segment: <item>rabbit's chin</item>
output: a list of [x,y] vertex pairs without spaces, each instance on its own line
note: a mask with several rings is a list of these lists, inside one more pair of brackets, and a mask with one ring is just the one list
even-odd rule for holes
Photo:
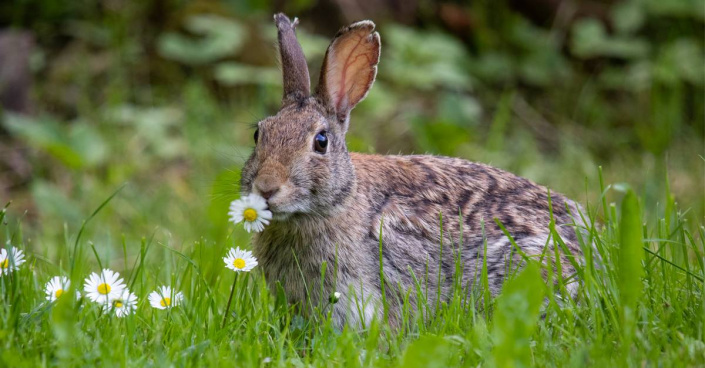
[[272,213],[272,221],[281,222],[286,221],[292,217],[293,215],[293,213],[279,212],[281,213]]

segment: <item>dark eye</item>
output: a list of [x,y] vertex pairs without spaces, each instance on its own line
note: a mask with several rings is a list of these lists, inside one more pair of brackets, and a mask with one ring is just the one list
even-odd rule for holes
[[328,144],[327,133],[326,131],[322,131],[317,134],[314,139],[314,150],[319,153],[323,154],[326,153]]
[[257,143],[258,141],[259,133],[259,129],[256,129],[254,133],[254,142]]

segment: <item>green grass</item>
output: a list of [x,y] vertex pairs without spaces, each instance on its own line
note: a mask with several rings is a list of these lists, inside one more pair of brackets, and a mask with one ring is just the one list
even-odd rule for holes
[[[416,367],[443,366],[663,366],[699,366],[705,359],[704,230],[701,224],[689,224],[671,201],[658,218],[646,218],[635,194],[602,187],[598,205],[588,204],[588,216],[601,219],[601,226],[589,229],[581,241],[594,244],[575,278],[581,285],[577,299],[567,298],[551,267],[544,267],[552,282],[542,280],[539,262],[534,262],[506,283],[501,296],[488,302],[481,290],[456,283],[456,295],[436,307],[421,306],[419,311],[406,310],[400,330],[390,330],[382,320],[375,320],[364,330],[333,328],[327,307],[304,313],[286,303],[280,290],[269,290],[259,269],[237,276],[223,266],[221,258],[229,246],[246,246],[246,240],[237,230],[217,245],[204,236],[178,244],[163,234],[148,233],[140,240],[124,236],[109,240],[113,247],[99,247],[86,235],[107,219],[103,214],[124,193],[120,191],[97,206],[95,211],[77,231],[65,227],[64,242],[37,244],[33,231],[23,231],[22,217],[10,216],[5,208],[0,215],[5,243],[25,249],[28,261],[18,271],[0,278],[0,366],[104,365],[125,366],[207,365],[238,366],[401,366]],[[43,286],[52,275],[70,275],[73,285],[82,285],[82,279],[100,266],[117,269],[140,299],[136,314],[119,320],[85,299],[60,298],[54,305],[44,301]],[[185,293],[186,303],[167,312],[150,308],[146,295],[161,284],[172,284]],[[233,282],[233,300],[226,325],[221,325]],[[617,196],[620,206],[607,200]],[[415,291],[423,293],[421,279]]]

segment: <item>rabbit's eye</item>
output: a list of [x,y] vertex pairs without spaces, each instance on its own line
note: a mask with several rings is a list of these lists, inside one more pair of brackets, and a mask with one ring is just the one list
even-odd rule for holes
[[259,129],[256,129],[254,133],[254,142],[257,143],[258,141],[259,133]]
[[326,153],[328,142],[327,135],[327,131],[323,131],[318,133],[315,137],[314,142],[314,147],[315,151],[322,154]]

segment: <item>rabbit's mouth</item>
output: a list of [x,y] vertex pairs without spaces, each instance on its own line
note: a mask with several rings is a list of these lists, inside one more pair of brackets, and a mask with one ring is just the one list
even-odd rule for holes
[[282,202],[281,198],[271,198],[266,201],[267,203],[268,209],[272,214],[272,221],[283,221],[289,218],[292,214],[292,210],[291,206],[286,203]]

